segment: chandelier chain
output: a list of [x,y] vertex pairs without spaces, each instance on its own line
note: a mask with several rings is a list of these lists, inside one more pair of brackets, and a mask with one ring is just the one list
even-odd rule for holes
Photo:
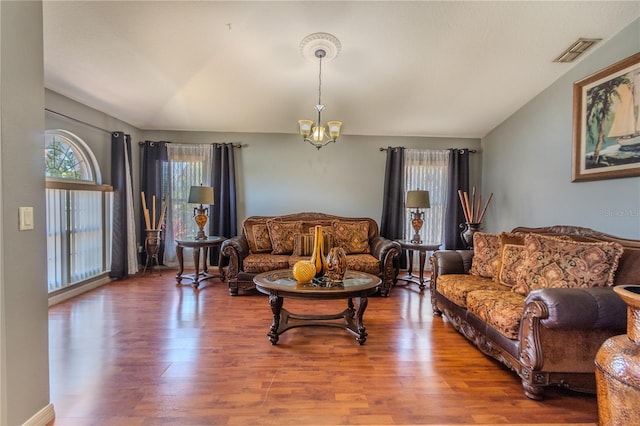
[[322,72],[322,57],[320,57],[319,62],[319,80],[318,99],[318,105],[321,105],[321,86],[322,82],[321,78]]

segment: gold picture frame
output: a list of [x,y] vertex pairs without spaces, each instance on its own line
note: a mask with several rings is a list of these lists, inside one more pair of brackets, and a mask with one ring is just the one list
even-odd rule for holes
[[640,176],[640,52],[574,83],[573,92],[573,163],[572,182]]

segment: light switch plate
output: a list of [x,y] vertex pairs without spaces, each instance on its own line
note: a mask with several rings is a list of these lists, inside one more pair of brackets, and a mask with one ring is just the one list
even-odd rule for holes
[[34,229],[33,212],[33,207],[19,207],[19,230],[30,230]]

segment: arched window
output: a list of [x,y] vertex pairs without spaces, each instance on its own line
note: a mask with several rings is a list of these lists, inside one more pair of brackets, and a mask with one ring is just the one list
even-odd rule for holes
[[98,165],[96,160],[88,146],[78,137],[72,133],[64,130],[57,129],[45,131],[45,170],[47,179],[56,179],[89,182],[101,184],[101,178]]
[[70,132],[59,129],[45,131],[45,164],[46,186],[47,228],[48,288],[50,294],[80,284],[106,276],[110,264],[111,248],[111,225],[112,187],[101,184],[101,176],[98,163],[90,148],[82,139]]

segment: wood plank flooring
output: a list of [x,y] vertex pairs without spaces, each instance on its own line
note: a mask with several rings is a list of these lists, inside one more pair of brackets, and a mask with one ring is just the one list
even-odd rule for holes
[[[552,424],[593,425],[597,424],[597,397],[558,389],[550,391],[546,400],[538,402],[525,398],[517,376],[479,352],[444,319],[432,315],[428,290],[421,294],[416,285],[394,287],[389,298],[371,297],[364,319],[369,337],[362,347],[344,330],[327,327],[294,328],[282,335],[277,345],[271,345],[266,335],[272,319],[266,296],[252,292],[231,298],[224,283],[215,280],[205,281],[199,290],[175,285],[175,270],[156,271],[137,278],[112,283],[49,309],[51,398],[56,413],[55,426],[130,425],[340,425],[344,424],[387,425]],[[344,308],[342,301],[313,302],[285,300],[285,308],[298,313],[336,313]]]

